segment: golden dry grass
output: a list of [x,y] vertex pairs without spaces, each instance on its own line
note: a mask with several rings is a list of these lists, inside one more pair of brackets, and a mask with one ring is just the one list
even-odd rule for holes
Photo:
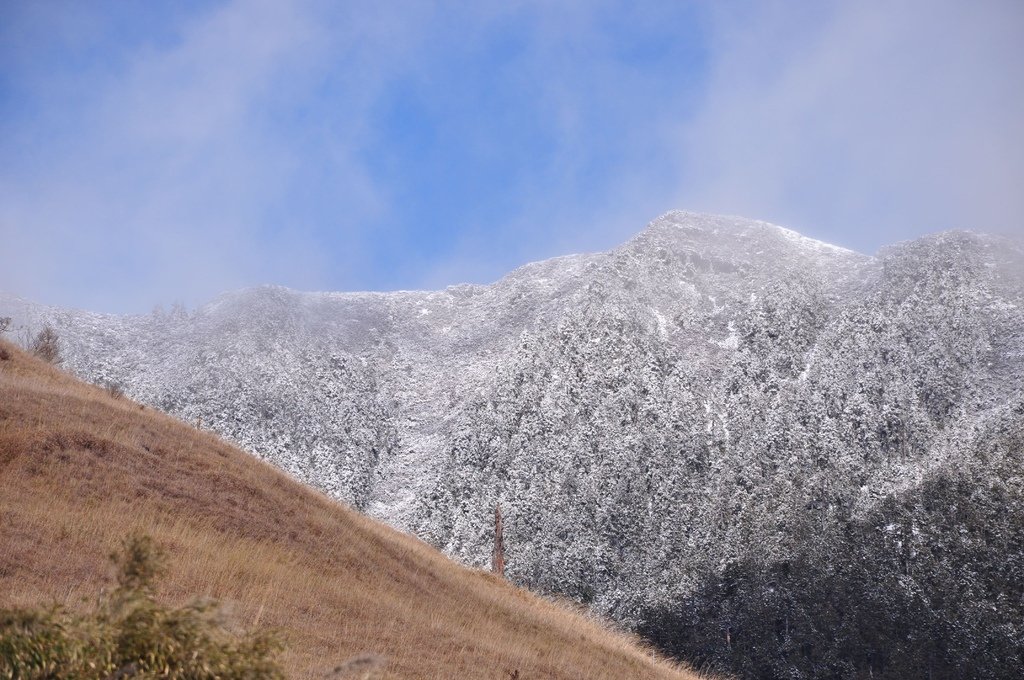
[[160,597],[174,604],[209,595],[224,603],[229,619],[241,627],[269,627],[280,632],[288,644],[283,660],[290,677],[317,678],[348,660],[349,677],[402,678],[617,678],[696,678],[692,674],[642,648],[635,639],[581,613],[530,594],[491,575],[461,567],[418,540],[385,527],[309,489],[219,439],[172,418],[82,383],[0,340],[8,358],[0,360],[0,607],[31,606],[56,601],[75,609],[84,606],[112,581],[107,556],[123,537],[137,530],[147,532],[166,548],[171,559]]

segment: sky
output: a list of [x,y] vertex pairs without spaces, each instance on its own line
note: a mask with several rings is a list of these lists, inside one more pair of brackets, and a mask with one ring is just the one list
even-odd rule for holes
[[815,238],[870,254],[887,244],[954,227],[1024,235],[1024,4],[1018,0],[615,2],[344,2],[277,0],[69,2],[0,0],[0,290],[45,303],[116,313],[142,313],[177,302],[193,308],[228,290],[268,283],[306,290],[434,289],[462,282],[488,283],[529,260],[613,248],[670,208],[744,216],[779,223]]

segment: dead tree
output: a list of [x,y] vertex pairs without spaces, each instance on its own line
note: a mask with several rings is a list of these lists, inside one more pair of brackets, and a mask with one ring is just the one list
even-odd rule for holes
[[30,351],[36,356],[51,364],[58,365],[62,362],[59,344],[59,339],[58,335],[51,325],[46,324],[42,329],[31,341],[29,347]]
[[500,507],[498,503],[495,510],[495,522],[494,545],[492,560],[492,572],[504,578],[504,553],[503,534],[502,517]]

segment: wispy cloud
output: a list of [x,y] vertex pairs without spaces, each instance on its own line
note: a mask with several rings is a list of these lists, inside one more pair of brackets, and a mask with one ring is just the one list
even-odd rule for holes
[[[73,289],[81,305],[139,309],[170,296],[195,303],[232,286],[285,280],[293,285],[315,285],[324,267],[346,265],[344,250],[326,256],[319,247],[312,221],[333,209],[346,226],[380,209],[380,198],[358,159],[358,137],[374,98],[374,77],[387,63],[381,58],[366,66],[376,41],[391,35],[386,18],[372,12],[363,13],[357,26],[309,4],[256,1],[236,1],[184,18],[173,38],[163,45],[141,44],[121,63],[90,77],[92,91],[75,90],[71,111],[46,113],[57,120],[45,126],[23,126],[5,151],[11,161],[0,185],[0,223],[19,258],[3,278],[40,296],[61,300]],[[331,79],[342,80],[347,99],[329,117],[310,111],[307,119],[283,125],[276,118],[304,115],[290,104]],[[317,210],[312,215],[301,202],[303,186],[330,181],[330,192],[316,192]],[[351,60],[351,71],[326,72],[336,59]],[[49,85],[44,77],[32,85],[41,90]],[[46,134],[60,135],[59,143],[50,143]]]
[[230,0],[216,3],[121,5],[40,2],[0,9],[0,230],[8,257],[0,272],[0,288],[41,300],[111,311],[144,311],[157,302],[199,303],[224,290],[263,282],[318,289],[441,286],[461,280],[487,281],[530,259],[612,246],[664,210],[677,207],[753,216],[786,224],[817,237],[869,252],[886,242],[948,227],[1020,230],[1024,179],[1024,20],[1019,2],[693,3],[348,3]]
[[937,230],[960,227],[1010,231],[1024,228],[1024,194],[1017,189],[1024,175],[1024,4],[995,1],[974,3],[921,1],[828,3],[807,12],[794,9],[794,3],[725,4],[714,18],[714,71],[699,118],[678,128],[678,144],[683,174],[677,201],[694,207],[772,219],[839,243],[872,252],[880,244]]

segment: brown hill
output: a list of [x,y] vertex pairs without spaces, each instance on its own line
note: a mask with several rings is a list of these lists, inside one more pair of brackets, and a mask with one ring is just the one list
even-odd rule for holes
[[206,595],[222,601],[232,622],[244,628],[268,627],[279,631],[289,645],[282,660],[292,677],[323,677],[335,666],[360,657],[378,659],[378,678],[696,678],[693,674],[654,656],[636,641],[577,610],[539,598],[493,576],[459,566],[420,541],[379,524],[319,494],[212,435],[99,388],[87,385],[0,340],[0,607],[29,606],[55,601],[74,609],[86,606],[112,579],[107,556],[123,537],[141,529],[166,547],[171,559],[160,597],[175,605]]

